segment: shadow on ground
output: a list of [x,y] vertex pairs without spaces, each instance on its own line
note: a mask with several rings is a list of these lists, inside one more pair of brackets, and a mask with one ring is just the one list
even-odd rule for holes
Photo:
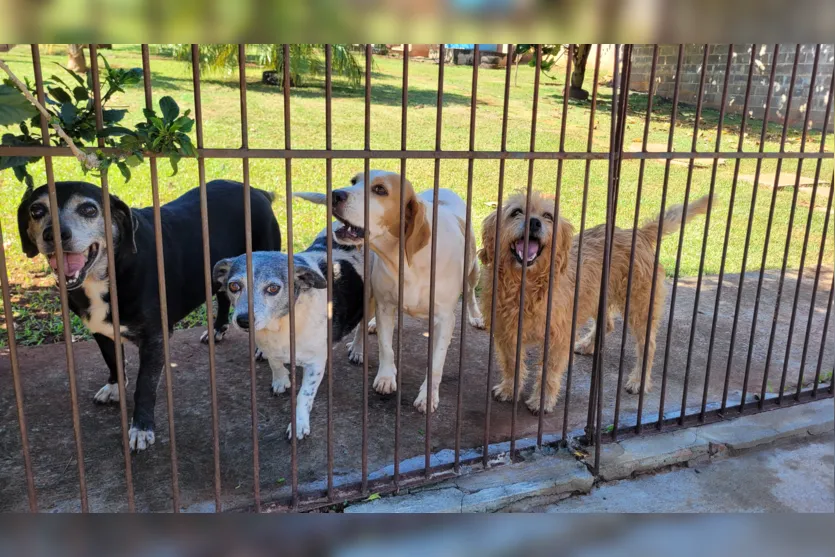
[[[65,344],[20,348],[21,373],[39,509],[71,512],[79,509],[78,476],[66,366]],[[213,510],[213,459],[207,347],[199,343],[200,329],[177,332],[172,338],[173,384],[181,506],[191,510]],[[92,396],[107,379],[106,367],[94,342],[79,342],[72,345],[78,378],[79,406],[90,507],[93,511],[125,511],[127,504],[118,406],[102,407],[92,404]],[[246,336],[235,331],[216,349],[221,477],[223,507],[244,506],[252,501],[253,484],[250,388]],[[333,384],[334,474],[349,477],[360,469],[362,438],[362,368],[348,364],[344,345],[335,349]],[[256,384],[261,487],[264,498],[291,482],[290,447],[285,434],[290,412],[289,396],[272,397],[269,393],[270,372],[266,364],[258,364]],[[27,510],[26,485],[8,351],[3,349],[0,370],[0,511]],[[424,454],[425,418],[411,406],[423,377],[428,340],[422,323],[405,318],[401,377],[401,460]],[[137,508],[144,511],[171,510],[170,443],[163,382],[158,390],[156,446],[132,458]],[[488,334],[468,328],[462,384],[461,445],[465,450],[482,446],[484,431]],[[677,410],[681,403],[696,279],[680,280],[667,371],[666,410]],[[368,425],[368,468],[373,473],[393,463],[396,398],[369,392]],[[460,328],[456,330],[446,364],[439,409],[432,419],[431,444],[433,451],[454,448],[459,368]],[[311,415],[312,436],[298,444],[298,476],[300,484],[324,480],[327,468],[327,390],[324,382]],[[687,407],[701,404],[717,277],[705,277],[693,345]],[[728,276],[723,286],[709,386],[709,401],[721,401],[739,276]],[[750,376],[751,391],[760,392],[779,274],[767,271],[751,357]],[[746,275],[729,384],[731,397],[739,398],[746,366],[757,278],[757,272]],[[797,317],[786,367],[788,389],[796,385],[809,312],[814,271],[806,271],[801,284]],[[767,388],[778,390],[784,361],[796,276],[787,274]],[[591,357],[575,358],[567,430],[581,430],[586,420]],[[815,375],[832,270],[823,270],[815,304],[803,382],[811,381]],[[604,423],[612,423],[617,379],[621,322],[616,320],[616,331],[606,338],[604,388]],[[645,400],[645,421],[657,415],[667,336],[668,298],[658,340],[658,354],[654,368],[655,387]],[[492,403],[490,443],[509,440],[511,404]],[[538,420],[520,403],[516,427],[518,437],[536,436]],[[545,418],[545,433],[560,434],[563,424],[564,395],[555,412]],[[622,425],[634,421],[638,397],[624,393],[621,400]],[[138,360],[135,348],[127,348],[131,401]],[[826,344],[822,369],[831,377],[835,343]],[[369,374],[372,381],[377,363],[376,337],[371,337]],[[632,344],[628,341],[624,363],[627,374],[634,360]]]

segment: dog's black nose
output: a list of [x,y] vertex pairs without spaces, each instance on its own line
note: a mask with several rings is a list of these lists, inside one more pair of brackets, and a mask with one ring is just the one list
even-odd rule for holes
[[540,231],[542,227],[541,221],[539,219],[535,218],[531,218],[530,221],[529,228],[531,233],[536,233]]
[[[53,242],[54,238],[53,232],[53,228],[51,226],[44,229],[43,238],[45,242]],[[72,238],[72,234],[71,230],[66,228],[61,228],[61,236],[62,242],[66,242]]]
[[241,314],[236,317],[236,324],[243,329],[248,329],[249,327],[249,318],[248,314]]
[[348,194],[345,192],[340,190],[336,190],[332,192],[332,201],[333,207],[347,200]]

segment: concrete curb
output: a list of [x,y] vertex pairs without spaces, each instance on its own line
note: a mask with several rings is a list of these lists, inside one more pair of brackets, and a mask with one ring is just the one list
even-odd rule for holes
[[[599,481],[613,481],[678,465],[697,465],[752,449],[761,448],[779,441],[823,434],[835,430],[835,399],[828,399],[743,417],[728,421],[644,437],[637,437],[602,446]],[[347,513],[433,513],[494,512],[516,506],[527,500],[555,500],[578,494],[590,493],[596,481],[588,468],[567,450],[546,449],[532,454],[525,461],[478,472],[479,468],[464,469],[460,477],[398,495],[352,505],[343,510]],[[594,452],[583,459],[587,465],[593,463]]]

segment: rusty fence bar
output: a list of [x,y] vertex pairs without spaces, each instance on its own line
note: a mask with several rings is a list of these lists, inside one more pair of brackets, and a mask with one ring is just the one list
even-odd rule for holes
[[[89,511],[83,443],[78,402],[77,382],[74,355],[72,345],[72,331],[64,265],[63,242],[55,242],[55,251],[64,340],[65,344],[67,370],[70,393],[71,408],[79,482],[81,512],[85,513]],[[47,150],[44,160],[48,189],[51,224],[54,231],[60,231],[57,196],[52,158]],[[39,45],[32,44],[32,58],[37,98],[41,105],[45,104],[45,88],[41,67]],[[40,119],[44,147],[49,148],[48,122],[42,115]]]
[[[176,444],[173,390],[173,379],[171,370],[170,345],[164,258],[160,209],[159,183],[157,162],[156,158],[150,158],[149,163],[152,190],[156,260],[159,292],[162,341],[166,387],[166,399],[169,422],[170,453],[172,480],[172,507],[179,513],[179,486],[178,463]],[[145,109],[153,110],[153,100],[151,76],[149,44],[142,44],[141,48],[145,102]],[[220,503],[219,492],[216,492],[216,505]]]
[[[491,299],[491,314],[489,330],[489,340],[484,431],[483,444],[482,465],[486,467],[489,462],[490,427],[492,399],[492,377],[493,357],[495,345],[495,334],[494,325],[496,317],[496,310],[497,292],[494,287]],[[506,152],[507,144],[508,118],[511,75],[511,64],[506,64],[504,87],[501,140],[500,147],[502,153]],[[504,180],[506,159],[500,157],[496,215],[500,217],[503,212]],[[499,252],[500,246],[498,241],[494,245],[492,282],[496,285],[499,275],[500,261]],[[494,237],[499,238],[501,218],[496,218]],[[514,44],[506,44],[508,56],[514,51]]]
[[[801,45],[795,45],[791,78],[783,106],[779,151],[765,151],[781,45],[773,45],[758,149],[744,151],[758,45],[751,45],[738,140],[735,152],[722,152],[735,45],[727,45],[714,149],[698,151],[701,117],[707,102],[708,58],[716,49],[704,44],[689,151],[674,151],[686,46],[678,44],[666,151],[648,151],[650,125],[656,100],[652,85],[658,75],[659,45],[653,45],[640,151],[624,152],[625,139],[630,111],[630,80],[635,60],[632,44],[614,45],[609,147],[604,151],[593,151],[601,49],[597,48],[585,151],[566,151],[569,91],[576,45],[568,46],[562,88],[559,147],[553,151],[537,151],[543,45],[536,45],[529,150],[508,151],[511,62],[505,68],[500,150],[476,150],[480,46],[474,45],[467,150],[444,150],[442,146],[446,45],[440,45],[433,150],[408,150],[409,45],[403,45],[400,149],[373,149],[371,142],[372,44],[365,44],[363,149],[333,149],[333,47],[325,45],[325,149],[292,149],[290,44],[281,45],[284,148],[251,148],[248,134],[246,44],[237,45],[241,132],[241,148],[207,148],[205,145],[198,44],[191,45],[208,340],[215,511],[222,511],[218,394],[205,159],[241,159],[243,182],[248,306],[253,307],[253,272],[250,159],[284,159],[289,292],[294,292],[292,159],[324,160],[327,198],[327,486],[316,489],[327,493],[313,498],[300,484],[297,431],[295,299],[290,295],[290,466],[291,466],[291,498],[288,510],[304,510],[379,493],[395,492],[460,474],[462,464],[481,463],[490,466],[493,355],[495,349],[496,287],[492,292],[483,445],[478,456],[465,456],[461,436],[464,434],[464,366],[472,349],[468,344],[470,285],[467,275],[473,246],[469,233],[472,227],[475,160],[497,160],[499,164],[495,233],[499,237],[503,211],[506,161],[527,161],[524,251],[528,249],[535,161],[557,160],[545,331],[551,330],[555,290],[561,280],[554,268],[559,216],[566,213],[562,197],[564,160],[585,161],[568,354],[563,347],[551,346],[549,334],[544,335],[535,446],[542,448],[546,431],[544,411],[550,359],[567,357],[560,443],[567,443],[576,330],[592,161],[608,161],[605,230],[588,407],[579,409],[586,421],[586,441],[594,446],[594,470],[599,470],[603,427],[606,330],[610,280],[623,160],[639,161],[634,217],[610,439],[642,433],[649,359],[655,357],[654,312],[664,312],[666,302],[655,306],[656,280],[651,283],[643,354],[635,355],[640,365],[636,426],[621,427],[622,390],[630,306],[646,161],[664,161],[664,177],[660,197],[662,220],[667,209],[672,161],[687,160],[687,176],[684,183],[684,212],[687,213],[696,159],[711,160],[710,195],[700,246],[692,315],[686,316],[690,326],[680,410],[673,417],[664,418],[686,218],[679,225],[657,416],[651,424],[659,430],[710,423],[726,418],[734,351],[743,317],[742,296],[755,222],[758,185],[764,160],[776,160],[775,181],[768,210],[740,397],[736,415],[833,396],[833,383],[819,385],[827,349],[835,288],[834,279],[825,298],[825,310],[817,306],[830,232],[833,192],[831,187],[827,199],[817,259],[809,252],[816,201],[824,201],[818,187],[824,161],[833,155],[825,149],[832,114],[835,74],[825,79],[817,77],[823,45],[815,45],[811,76],[805,83],[798,77]],[[433,203],[430,248],[429,329],[425,383],[425,430],[422,447],[424,466],[404,473],[401,459],[420,455],[402,453],[401,388],[396,389],[393,474],[377,479],[369,475],[369,321],[373,318],[369,231],[371,159],[399,159],[401,180],[398,256],[396,368],[402,373],[405,237],[406,232],[405,184],[408,159],[433,161]],[[353,483],[337,487],[334,475],[333,315],[331,310],[334,294],[332,202],[334,160],[362,160],[365,177],[361,473]],[[452,336],[453,330],[435,328],[436,271],[438,258],[438,201],[441,160],[467,160],[464,275],[461,277],[462,295],[453,460],[441,465],[432,465],[434,395],[443,371],[438,366],[435,344]],[[756,161],[720,407],[707,410],[719,311],[742,160]],[[687,414],[688,388],[694,377],[693,354],[710,236],[711,213],[720,201],[715,199],[720,158],[734,161],[700,404],[695,413]],[[771,317],[764,371],[757,400],[746,401],[753,362],[753,344],[756,335],[773,222],[776,220],[779,177],[785,160],[797,160],[775,303]],[[157,155],[149,153],[170,448],[171,499],[174,512],[180,512],[179,476]],[[0,282],[9,342],[9,359],[21,439],[29,511],[40,508],[24,403],[19,339],[15,336],[12,295],[2,231],[0,230]],[[132,461],[115,252],[107,252],[127,507],[132,512],[136,507],[133,468],[140,465]],[[62,242],[55,243],[81,511],[90,510]],[[776,347],[804,161],[816,161],[782,363],[771,361]],[[510,406],[509,457],[516,459],[519,443],[518,393],[526,386],[524,323],[527,266],[522,267],[513,365],[513,398]],[[71,156],[69,148],[49,145],[48,119],[41,117],[42,146],[1,147],[0,153],[12,156],[44,157],[53,230],[61,232],[52,157]],[[261,512],[259,418],[256,398],[255,328],[248,330],[254,510]],[[809,84],[798,151],[786,151],[788,130],[795,88]],[[824,95],[820,82],[829,84],[819,149],[807,151],[812,108],[817,95]],[[806,322],[796,388],[785,397],[793,339],[798,318]],[[90,45],[93,104],[98,132],[104,128],[96,45]],[[816,314],[825,311],[812,388],[803,390],[804,373],[814,336],[817,339]],[[816,259],[807,319],[797,315],[807,258]],[[154,109],[149,44],[141,46],[145,109]],[[42,105],[46,94],[38,45],[31,45],[35,92]],[[771,365],[781,365],[780,390],[766,408],[766,396]],[[104,222],[112,222],[107,172],[101,174]],[[658,276],[663,228],[657,231],[652,277]],[[495,241],[492,274],[494,285],[500,277],[500,242]],[[119,153],[98,140],[98,150],[106,154]],[[108,245],[113,245],[113,232],[110,226],[104,231]],[[514,45],[507,45],[508,61],[513,57]]]
[[[217,382],[215,352],[215,341],[213,331],[214,314],[212,298],[210,242],[208,216],[205,168],[205,158],[198,156],[198,165],[204,270],[204,284],[206,303],[206,320],[208,333],[209,361],[210,395],[212,422],[215,504],[217,513],[222,509],[220,496],[221,485],[219,430],[219,417],[217,395]],[[198,149],[203,148],[203,128],[202,105],[200,82],[199,52],[197,43],[191,45],[191,54],[195,108],[195,124],[197,145]]]

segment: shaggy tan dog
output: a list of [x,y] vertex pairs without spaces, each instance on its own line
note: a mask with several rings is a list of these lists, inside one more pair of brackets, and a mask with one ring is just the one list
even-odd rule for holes
[[[491,323],[495,237],[497,215],[495,211],[484,220],[482,226],[483,246],[478,255],[484,266],[480,276],[481,291],[480,302],[487,326],[495,332],[496,353],[503,379],[492,390],[499,401],[512,401],[522,265],[527,264],[522,341],[524,349],[542,346],[544,339],[552,238],[556,236],[554,296],[550,329],[550,349],[543,411],[550,412],[555,406],[569,354],[579,235],[573,237],[573,226],[561,217],[554,236],[553,199],[534,192],[530,204],[529,246],[526,252],[524,244],[526,196],[522,193],[514,194],[503,207],[500,224],[499,269],[496,298],[496,321]],[[706,212],[708,196],[689,204],[686,216],[682,205],[667,209],[662,222],[657,219],[645,223],[637,232],[628,327],[636,343],[636,362],[626,384],[626,390],[634,394],[640,390],[641,373],[652,283],[652,274],[659,223],[664,235],[680,230],[681,221]],[[598,309],[605,235],[605,225],[599,225],[584,232],[579,291],[578,326],[596,317]],[[625,305],[632,231],[615,228],[609,279],[607,333],[613,329],[612,313],[622,313]],[[664,268],[659,264],[655,278],[656,286],[651,332],[648,341],[645,393],[651,389],[651,369],[654,356],[656,330],[665,296]],[[532,412],[540,411],[541,371],[537,371],[535,388],[525,403]],[[588,354],[594,350],[594,329],[574,347],[579,352]],[[528,372],[523,359],[520,363],[520,395]]]

